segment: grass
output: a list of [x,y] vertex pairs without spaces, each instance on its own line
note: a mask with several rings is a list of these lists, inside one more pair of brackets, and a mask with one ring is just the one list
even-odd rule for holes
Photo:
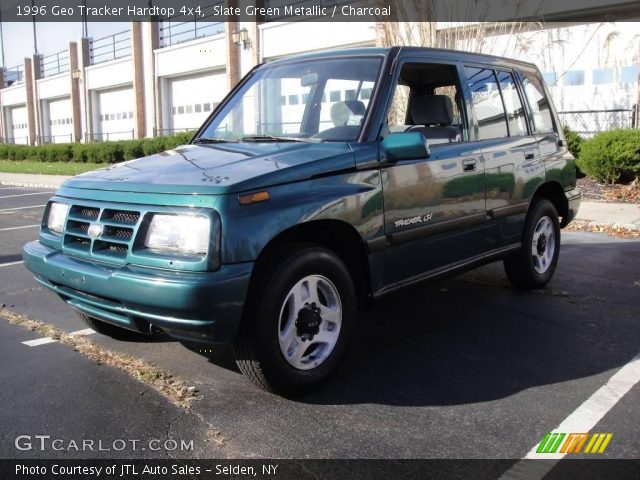
[[0,160],[0,172],[11,173],[39,174],[60,175],[74,176],[79,174],[108,166],[106,163],[78,163],[72,162],[68,163],[60,162],[45,162],[26,160],[15,161],[9,160]]

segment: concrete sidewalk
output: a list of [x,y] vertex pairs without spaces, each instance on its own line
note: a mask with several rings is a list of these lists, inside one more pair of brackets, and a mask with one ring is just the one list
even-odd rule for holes
[[617,203],[587,202],[583,201],[580,207],[575,220],[586,224],[591,227],[602,226],[608,226],[619,227],[632,230],[640,230],[640,204],[626,203]]
[[72,177],[69,176],[57,175],[22,174],[0,172],[0,185],[20,187],[55,189],[59,187],[64,181]]
[[[583,223],[589,226],[612,226],[635,230],[640,230],[640,204],[610,203],[594,202],[582,201],[578,214],[575,221]],[[58,188],[64,181],[72,177],[57,175],[45,175],[0,173],[0,184],[8,186],[54,189]]]

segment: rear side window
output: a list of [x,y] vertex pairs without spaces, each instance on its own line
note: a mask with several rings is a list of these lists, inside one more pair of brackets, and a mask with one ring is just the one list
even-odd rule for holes
[[500,71],[497,74],[506,110],[509,128],[509,132],[511,136],[523,136],[528,134],[526,123],[524,110],[515,82],[511,73]]
[[528,104],[532,113],[532,122],[535,133],[553,133],[555,130],[549,102],[547,98],[541,83],[535,75],[530,73],[521,73],[522,84]]
[[471,93],[472,101],[478,125],[478,140],[502,138],[509,136],[503,103],[495,74],[493,70],[487,69],[481,69],[473,67],[465,67],[465,69]]

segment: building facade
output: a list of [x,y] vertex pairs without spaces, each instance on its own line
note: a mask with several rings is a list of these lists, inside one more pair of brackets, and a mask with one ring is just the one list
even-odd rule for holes
[[[104,38],[71,40],[67,51],[25,59],[24,64],[13,68],[3,68],[0,73],[0,137],[4,143],[36,144],[116,140],[149,137],[198,128],[237,81],[257,64],[297,53],[360,46],[373,46],[381,43],[380,25],[366,22],[352,23],[272,22],[182,23],[168,22],[133,22],[128,30]],[[612,128],[638,126],[640,48],[640,22],[578,24],[518,24],[518,29],[487,27],[482,37],[457,34],[469,26],[437,23],[434,45],[518,58],[536,63],[543,72],[563,122],[585,135]],[[350,85],[337,85],[325,101],[329,103],[349,99]],[[302,109],[306,99],[302,93],[282,99],[283,109]]]

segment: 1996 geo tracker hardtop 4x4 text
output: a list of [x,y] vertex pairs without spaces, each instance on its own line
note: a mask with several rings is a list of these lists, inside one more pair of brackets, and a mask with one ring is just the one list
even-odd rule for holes
[[148,334],[161,330],[185,342],[234,343],[239,369],[262,388],[286,394],[302,393],[328,378],[347,347],[359,311],[381,295],[422,280],[462,271],[495,260],[503,260],[508,278],[519,289],[538,289],[553,276],[560,248],[560,228],[573,220],[580,202],[574,159],[567,149],[558,118],[537,67],[519,61],[446,50],[397,47],[385,49],[355,49],[297,56],[256,67],[236,86],[195,135],[190,144],[163,153],[87,173],[66,181],[45,208],[39,240],[24,245],[24,261],[39,283],[54,291],[96,331],[117,336],[131,330]]

